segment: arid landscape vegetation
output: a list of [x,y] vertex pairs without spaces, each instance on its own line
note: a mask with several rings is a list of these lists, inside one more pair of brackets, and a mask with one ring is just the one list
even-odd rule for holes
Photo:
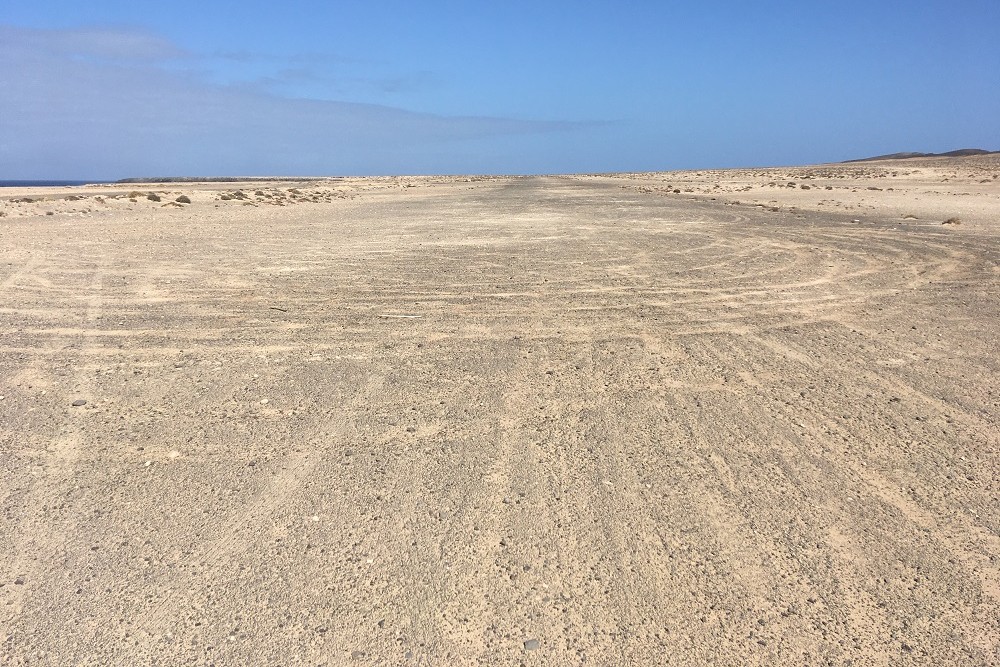
[[1000,157],[987,155],[780,168],[530,177],[392,177],[210,183],[159,183],[0,190],[0,653],[4,664],[615,665],[988,665],[1000,663]]

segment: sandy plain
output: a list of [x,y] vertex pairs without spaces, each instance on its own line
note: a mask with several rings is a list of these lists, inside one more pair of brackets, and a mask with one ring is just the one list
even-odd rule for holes
[[576,176],[329,179],[306,183],[166,184],[0,191],[0,651],[4,664],[775,665],[984,665],[1000,663],[1000,167],[995,156],[771,169]]

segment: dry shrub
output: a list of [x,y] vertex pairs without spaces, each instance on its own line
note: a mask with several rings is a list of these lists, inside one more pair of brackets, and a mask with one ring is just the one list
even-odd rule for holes
[[952,217],[941,223],[944,225],[957,225],[961,224],[961,220],[960,219],[956,217]]

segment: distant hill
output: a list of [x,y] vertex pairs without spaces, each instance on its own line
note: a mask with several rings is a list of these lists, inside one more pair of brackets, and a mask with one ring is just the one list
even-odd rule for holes
[[953,151],[938,153],[904,152],[890,154],[858,159],[844,161],[844,163],[884,160],[897,160],[913,158],[948,157],[960,157],[980,155],[996,154],[1000,153],[1000,151],[990,151],[982,149],[959,149]]

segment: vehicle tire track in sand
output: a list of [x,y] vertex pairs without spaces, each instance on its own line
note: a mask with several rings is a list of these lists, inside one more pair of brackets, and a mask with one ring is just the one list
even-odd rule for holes
[[[766,393],[758,388],[760,403],[753,399],[745,403],[746,418],[735,417],[719,394],[708,394],[697,401],[698,410],[678,410],[679,415],[700,415],[696,421],[687,420],[692,429],[697,424],[712,424],[715,432],[695,439],[706,442],[723,440],[732,443],[731,448],[706,453],[712,469],[721,470],[717,483],[727,499],[724,503],[705,503],[709,507],[730,506],[740,511],[717,523],[726,526],[755,525],[754,535],[743,535],[742,543],[757,544],[754,550],[775,562],[768,571],[772,574],[799,572],[788,580],[812,576],[807,568],[812,558],[808,553],[795,555],[779,538],[780,516],[788,513],[788,519],[812,517],[811,525],[804,525],[811,539],[828,543],[834,554],[843,554],[834,570],[855,572],[848,581],[861,574],[857,562],[866,561],[872,569],[886,567],[886,559],[865,542],[873,531],[884,531],[894,512],[903,509],[903,521],[917,524],[904,535],[894,535],[885,543],[888,550],[894,542],[913,540],[922,543],[921,531],[934,530],[930,535],[961,560],[964,551],[930,514],[904,498],[869,466],[853,464],[845,469],[831,462],[828,448],[820,450],[797,435],[798,428],[789,429],[752,416],[768,412]],[[877,591],[854,585],[848,590],[840,590],[828,576],[814,580],[819,589],[787,597],[786,604],[802,606],[806,597],[841,598],[836,605],[864,623],[866,628],[890,627],[897,621],[884,610]],[[749,368],[781,367],[754,350],[757,343],[742,336],[718,336],[696,341],[698,364],[726,373],[729,366]],[[964,639],[988,650],[987,636],[997,636],[982,625],[990,615],[985,605],[980,619],[965,618]],[[803,497],[795,504],[779,496],[768,504],[769,489],[797,489]],[[822,432],[829,424],[800,412],[797,417],[810,432]],[[937,558],[934,544],[909,546],[931,559]],[[871,499],[891,499],[883,512],[871,512]],[[931,575],[934,585],[947,585],[952,574]],[[968,572],[982,574],[984,562],[979,561],[974,568],[964,561]],[[781,382],[765,376],[760,388]],[[799,481],[789,484],[786,476],[793,470]],[[761,464],[769,460],[780,462],[778,467]],[[742,470],[742,479],[736,480],[733,470]],[[716,341],[729,341],[731,345],[712,344]],[[770,534],[773,541],[759,541]],[[784,568],[774,566],[783,561]]]
[[[39,520],[43,509],[52,506],[65,506],[66,487],[81,476],[79,466],[85,443],[86,421],[90,418],[86,411],[70,405],[75,396],[85,396],[91,411],[95,403],[91,367],[92,359],[103,344],[89,333],[99,331],[104,303],[103,293],[105,269],[99,262],[90,275],[89,283],[84,289],[83,309],[80,318],[80,335],[51,338],[46,344],[50,350],[78,349],[78,353],[70,356],[69,364],[73,369],[73,395],[69,396],[63,391],[55,391],[58,403],[50,409],[61,412],[70,412],[70,421],[63,433],[54,433],[41,452],[32,452],[29,445],[22,453],[40,462],[42,473],[34,478],[26,493],[20,521],[16,521],[11,538],[11,553],[15,558],[3,568],[27,582],[14,588],[14,594],[8,602],[6,611],[12,619],[24,614],[26,601],[35,591],[40,581],[58,575],[58,568],[53,568],[47,559],[39,559],[42,554],[67,550],[66,535],[60,533],[50,520]],[[20,382],[43,380],[52,374],[45,353],[36,356],[32,364],[19,375]],[[17,279],[39,268],[40,261],[33,259],[23,270],[8,279],[11,287]]]
[[[3,502],[4,520],[58,549],[2,541],[3,558],[33,569],[24,586],[0,580],[0,624],[10,628],[3,658],[57,663],[480,664],[990,664],[998,661],[1000,606],[991,594],[997,551],[996,327],[999,248],[992,227],[941,228],[832,214],[761,210],[698,198],[624,191],[609,177],[423,180],[406,189],[395,179],[354,182],[355,200],[258,209],[219,197],[235,185],[198,187],[183,210],[122,203],[122,216],[42,218],[2,232],[15,243],[2,259],[9,272],[42,247],[49,259],[14,280],[3,295],[14,325],[0,365],[33,377],[2,406],[21,451],[0,452],[13,493]],[[46,403],[38,390],[76,381],[96,396],[79,410]],[[80,322],[94,260],[106,269],[101,318]],[[5,603],[37,581],[14,618]],[[30,447],[49,470],[23,465]]]
[[[941,540],[955,557],[977,574],[982,583],[983,593],[1000,603],[1000,568],[996,564],[1000,559],[1000,537],[983,526],[973,523],[959,513],[952,513],[946,521],[910,500],[902,493],[898,482],[892,482],[872,468],[860,462],[847,460],[854,474],[866,481],[876,495],[922,529]],[[882,372],[878,375],[859,368],[857,372],[872,386],[880,386],[883,393],[890,395],[898,394],[914,402],[923,403],[936,412],[955,412],[954,407]],[[814,376],[831,374],[831,369],[793,348],[767,336],[749,337],[752,342],[773,350],[808,368]],[[989,429],[993,427],[973,414],[965,414],[963,418],[979,423],[980,428]],[[813,424],[815,428],[825,428],[827,422],[805,415],[802,419]],[[853,437],[864,437],[861,433]]]
[[[201,570],[199,577],[204,578],[205,573],[230,569],[232,562],[255,547],[262,527],[267,526],[272,515],[284,507],[302,491],[302,487],[313,477],[320,466],[330,464],[330,452],[344,445],[352,432],[350,424],[325,421],[295,438],[301,443],[272,467],[279,468],[253,494],[253,501],[215,521],[216,535],[201,542],[191,559]],[[154,641],[177,626],[178,617],[187,601],[184,596],[196,581],[192,574],[175,574],[166,592],[148,609],[144,611],[137,627]],[[371,401],[380,391],[384,381],[383,376],[371,376],[339,412],[347,417]]]
[[34,273],[41,261],[38,257],[33,255],[22,265],[6,277],[0,285],[0,291],[5,292],[16,287],[17,283],[23,278]]

